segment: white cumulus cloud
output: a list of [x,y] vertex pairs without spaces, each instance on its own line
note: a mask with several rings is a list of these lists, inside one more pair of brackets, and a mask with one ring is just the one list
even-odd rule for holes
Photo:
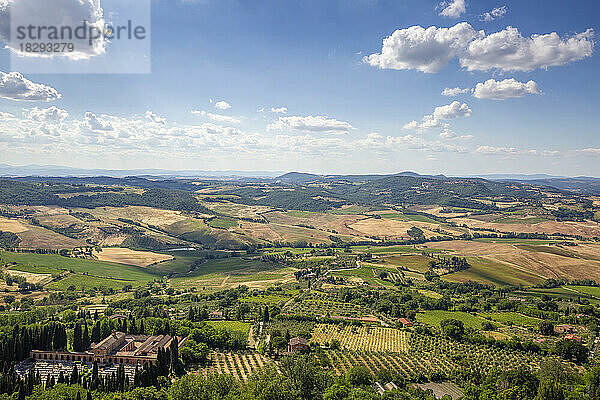
[[94,113],[90,112],[86,112],[84,115],[83,126],[93,131],[112,131],[113,127],[110,122],[104,121],[98,118]]
[[433,113],[433,115],[435,118],[447,120],[462,117],[469,117],[472,113],[472,111],[466,103],[461,103],[457,101],[453,101],[453,102],[447,105],[436,107]]
[[288,110],[287,107],[276,107],[278,108],[272,107],[271,110],[271,112],[276,113],[283,113],[283,114],[287,113]]
[[43,84],[35,83],[27,79],[20,72],[10,72],[8,73],[0,72],[0,97],[7,99],[19,101],[48,101],[60,99],[61,95],[57,90],[49,86]]
[[290,129],[304,131],[328,133],[341,134],[346,134],[355,129],[350,123],[323,116],[291,116],[287,117],[281,117],[276,121],[268,125],[267,130],[273,130]]
[[416,70],[428,73],[437,72],[454,59],[458,59],[461,66],[469,71],[487,71],[493,69],[504,71],[528,71],[562,65],[592,56],[594,46],[592,29],[567,37],[561,37],[555,32],[544,34],[535,34],[529,37],[522,36],[518,29],[510,26],[501,31],[487,35],[482,31],[475,31],[470,24],[463,22],[448,28],[414,26],[397,30],[390,36],[384,39],[381,52],[365,56],[364,61],[370,65],[384,69],[407,70]]
[[469,92],[470,89],[466,88],[454,87],[456,88],[445,88],[442,92],[441,94],[445,96],[452,97],[453,97]]
[[538,34],[527,37],[522,36],[518,29],[510,26],[505,29],[487,36],[475,39],[469,43],[465,54],[460,57],[460,65],[470,71],[486,71],[492,69],[496,69],[504,71],[530,71],[540,68],[544,69],[549,67],[562,65],[588,57],[592,55],[594,44],[593,39],[593,30],[589,29],[568,38],[562,38],[555,32],[547,34]]
[[442,68],[451,60],[464,53],[468,43],[478,36],[482,36],[483,32],[476,32],[466,21],[449,28],[440,28],[433,26],[426,28],[419,26],[413,26],[408,28],[396,30],[392,35],[384,39],[381,53],[371,54],[363,59],[369,64],[384,69],[407,70],[412,69],[427,73],[433,73],[438,71]]
[[435,108],[432,114],[425,115],[420,123],[418,121],[414,120],[404,125],[402,129],[421,131],[432,128],[441,128],[448,129],[449,127],[447,123],[443,123],[442,120],[449,120],[464,117],[468,117],[472,115],[472,111],[466,103],[461,103],[457,101],[453,101],[452,103]]
[[42,122],[50,122],[48,121],[59,122],[65,120],[70,114],[65,110],[52,106],[48,108],[41,108],[35,107],[31,109],[25,110],[23,113],[24,117],[30,120]]
[[231,105],[225,101],[219,101],[214,104],[215,108],[222,110],[226,110],[231,108]]
[[452,18],[457,18],[466,12],[466,7],[465,0],[453,0],[449,1],[445,1],[441,2],[438,6],[441,10],[439,14],[441,16]]
[[477,84],[473,92],[473,96],[480,99],[503,100],[510,98],[522,97],[529,94],[536,95],[542,94],[536,82],[532,80],[525,83],[512,78],[500,81],[496,81],[495,79],[490,79],[484,82],[477,83]]

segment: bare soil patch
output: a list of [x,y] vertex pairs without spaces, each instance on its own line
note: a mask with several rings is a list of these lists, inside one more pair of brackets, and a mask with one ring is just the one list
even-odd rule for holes
[[138,206],[128,206],[126,207],[101,207],[91,210],[77,210],[80,211],[87,211],[102,219],[112,219],[125,218],[151,225],[162,226],[170,225],[188,218],[178,211],[165,210],[148,207]]
[[27,231],[30,228],[17,220],[0,217],[0,231],[15,233],[15,234]]
[[100,252],[94,252],[94,256],[101,261],[106,261],[138,266],[145,267],[151,264],[173,259],[173,256],[145,251],[138,251],[125,248],[105,248]]
[[26,272],[15,270],[10,269],[5,271],[8,275],[15,276],[17,276],[25,278],[27,282],[35,284],[38,283],[42,282],[50,278],[52,274],[42,274]]

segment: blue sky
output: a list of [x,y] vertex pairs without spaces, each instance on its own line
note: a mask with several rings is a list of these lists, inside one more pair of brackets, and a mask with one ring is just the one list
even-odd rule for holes
[[[56,164],[76,167],[265,170],[297,170],[325,173],[356,173],[414,171],[425,173],[463,174],[498,173],[543,173],[593,176],[600,165],[599,113],[600,95],[599,61],[594,48],[600,5],[590,1],[471,1],[377,0],[297,1],[153,0],[151,74],[45,74],[5,75],[0,90],[0,111],[7,115],[0,119],[0,162],[15,164]],[[0,71],[11,72],[9,49],[0,50]],[[21,83],[34,94],[17,93],[11,82]],[[459,88],[457,96],[441,95],[445,88]],[[514,47],[515,55],[502,53],[507,44]],[[382,41],[392,34],[394,41],[382,46]],[[215,107],[225,101],[230,107]]]

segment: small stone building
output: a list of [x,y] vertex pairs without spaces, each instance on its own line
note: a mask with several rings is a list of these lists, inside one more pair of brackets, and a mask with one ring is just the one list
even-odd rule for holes
[[307,340],[303,338],[299,337],[295,337],[290,339],[289,344],[289,350],[290,352],[301,351],[305,351],[309,350],[309,346]]

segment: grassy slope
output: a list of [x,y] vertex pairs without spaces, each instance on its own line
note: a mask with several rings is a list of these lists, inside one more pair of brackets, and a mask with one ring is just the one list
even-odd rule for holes
[[534,284],[542,282],[543,278],[531,273],[520,270],[507,265],[494,262],[481,257],[468,257],[468,262],[472,265],[469,269],[446,275],[442,279],[455,282],[465,282],[470,280],[487,284],[492,284],[501,286],[514,285],[530,286]]
[[207,321],[208,324],[216,328],[225,329],[232,331],[239,331],[243,333],[247,336],[249,332],[251,325],[252,324],[248,323],[237,321]]
[[18,263],[12,268],[29,272],[52,273],[56,273],[62,270],[71,270],[76,273],[85,274],[137,282],[145,282],[155,279],[157,276],[149,272],[145,268],[115,263],[93,260],[63,257],[58,255],[48,254],[14,253],[3,251],[0,254],[3,263]]
[[481,314],[481,315],[501,323],[506,324],[519,325],[517,326],[530,327],[537,328],[541,320],[540,319],[527,316],[514,312],[498,312],[494,313],[485,313]]
[[448,319],[455,319],[463,322],[466,327],[470,327],[476,329],[480,329],[482,322],[486,321],[482,317],[474,316],[465,312],[454,312],[438,310],[434,310],[416,314],[419,322],[434,326],[439,328],[442,321]]

